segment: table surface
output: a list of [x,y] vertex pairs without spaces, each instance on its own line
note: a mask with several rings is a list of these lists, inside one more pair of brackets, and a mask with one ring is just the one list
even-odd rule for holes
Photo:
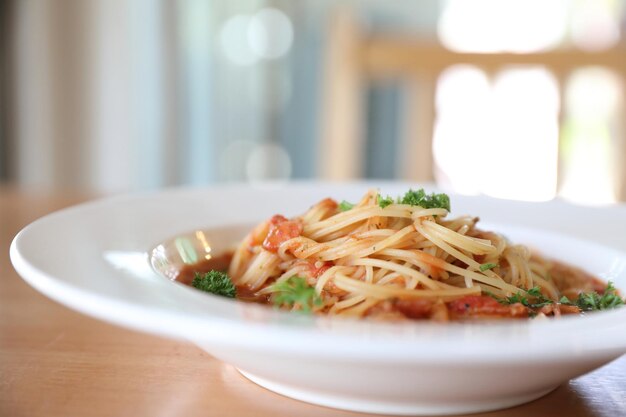
[[[234,368],[211,357],[193,345],[168,340],[112,326],[72,311],[44,297],[22,281],[11,266],[8,253],[11,239],[26,224],[47,213],[85,200],[88,196],[69,192],[58,193],[26,191],[8,187],[0,187],[0,416],[138,416],[198,416],[227,415],[250,416],[362,416],[366,415],[316,406],[290,399],[261,388],[241,376]],[[609,365],[564,384],[543,398],[524,405],[500,411],[474,415],[485,416],[626,416],[626,355]]]

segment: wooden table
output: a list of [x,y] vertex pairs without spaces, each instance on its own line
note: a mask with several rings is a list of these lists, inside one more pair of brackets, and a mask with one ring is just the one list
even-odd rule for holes
[[[14,417],[59,416],[224,416],[364,416],[359,414],[310,405],[275,394],[251,383],[230,366],[217,361],[192,345],[163,339],[115,327],[71,311],[39,294],[20,279],[11,266],[8,254],[11,239],[23,226],[46,213],[84,200],[86,196],[67,193],[27,192],[5,187],[0,189],[0,416]],[[564,384],[547,396],[525,405],[498,412],[480,414],[476,416],[626,416],[626,355],[616,361],[594,372]]]

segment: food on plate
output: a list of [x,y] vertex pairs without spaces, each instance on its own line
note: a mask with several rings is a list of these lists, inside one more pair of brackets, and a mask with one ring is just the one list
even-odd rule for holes
[[258,225],[242,240],[234,252],[181,271],[178,279],[199,289],[227,297],[273,305],[282,309],[323,314],[394,320],[419,319],[441,321],[558,316],[619,307],[625,303],[611,283],[606,283],[576,267],[546,258],[522,245],[514,243],[496,232],[477,228],[478,217],[466,216],[448,219],[450,200],[446,194],[429,194],[420,189],[409,191],[397,198],[383,197],[378,190],[370,190],[356,203],[324,199],[299,216],[290,219],[278,214]]

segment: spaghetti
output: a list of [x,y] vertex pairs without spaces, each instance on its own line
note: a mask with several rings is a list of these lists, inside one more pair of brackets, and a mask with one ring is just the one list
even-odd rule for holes
[[233,283],[256,301],[278,305],[285,309],[311,310],[317,313],[389,319],[429,319],[443,321],[473,318],[518,318],[539,315],[557,315],[581,312],[575,304],[562,302],[563,296],[570,297],[589,291],[604,292],[605,284],[581,270],[545,259],[521,245],[512,244],[503,236],[476,228],[479,218],[466,216],[448,220],[449,201],[445,195],[426,195],[423,190],[410,191],[402,198],[395,200],[381,198],[377,190],[369,190],[357,204],[339,203],[331,199],[322,200],[300,216],[290,219],[277,215],[257,226],[239,245],[233,254],[227,271]]

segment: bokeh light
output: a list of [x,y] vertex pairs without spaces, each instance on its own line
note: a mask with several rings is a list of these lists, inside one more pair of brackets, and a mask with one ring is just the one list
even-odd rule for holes
[[437,116],[433,146],[435,160],[440,172],[440,179],[459,192],[468,193],[481,193],[500,198],[512,198],[534,201],[547,200],[555,196],[557,170],[559,95],[556,81],[549,72],[541,68],[513,68],[502,71],[490,82],[484,72],[474,67],[458,66],[443,73],[438,82],[437,97]]
[[622,82],[616,75],[606,69],[594,67],[578,70],[571,76],[566,89],[566,118],[562,135],[563,151],[562,183],[560,194],[566,198],[587,204],[601,204],[614,202],[616,198],[616,185],[614,173],[618,165],[623,163],[623,156],[614,152],[614,140],[625,133],[619,131],[619,123],[624,107]]
[[219,33],[219,37],[221,48],[226,57],[235,65],[245,66],[254,64],[257,60],[257,55],[252,50],[249,43],[247,34],[252,18],[248,15],[238,14],[227,19],[223,24]]
[[560,0],[451,0],[446,2],[438,26],[438,36],[443,45],[452,50],[462,52],[475,52],[486,53],[507,52],[526,53],[549,49],[558,45],[565,37],[567,26],[567,3]]
[[[458,65],[444,71],[437,82],[436,107],[437,115],[435,125],[433,151],[436,164],[441,171],[439,180],[447,187],[466,194],[475,194],[480,192],[480,180],[487,175],[484,164],[470,162],[474,157],[479,157],[484,147],[483,141],[486,136],[485,123],[488,119],[490,87],[488,78],[485,73],[476,67],[465,65]],[[467,169],[470,164],[472,169]]]
[[580,49],[590,51],[597,51],[607,49],[616,45],[620,39],[620,18],[621,12],[620,7],[622,4],[609,0],[578,0],[574,2],[576,6],[572,8],[571,25],[571,35],[573,44]]
[[291,21],[286,14],[279,10],[271,8],[265,8],[260,10],[252,16],[247,31],[247,35],[250,48],[259,58],[272,59],[279,58],[287,53],[291,46],[293,41],[293,29]]
[[292,46],[294,33],[291,21],[287,15],[278,9],[270,8],[262,8],[252,15],[244,14],[236,14],[225,21],[221,28],[219,37],[222,50],[228,59],[236,65],[245,66],[255,64],[260,59],[276,59],[285,55]]
[[273,180],[286,180],[290,178],[292,166],[290,157],[287,151],[280,145],[273,143],[260,143],[253,149],[246,162],[246,171],[248,180],[252,181]]

